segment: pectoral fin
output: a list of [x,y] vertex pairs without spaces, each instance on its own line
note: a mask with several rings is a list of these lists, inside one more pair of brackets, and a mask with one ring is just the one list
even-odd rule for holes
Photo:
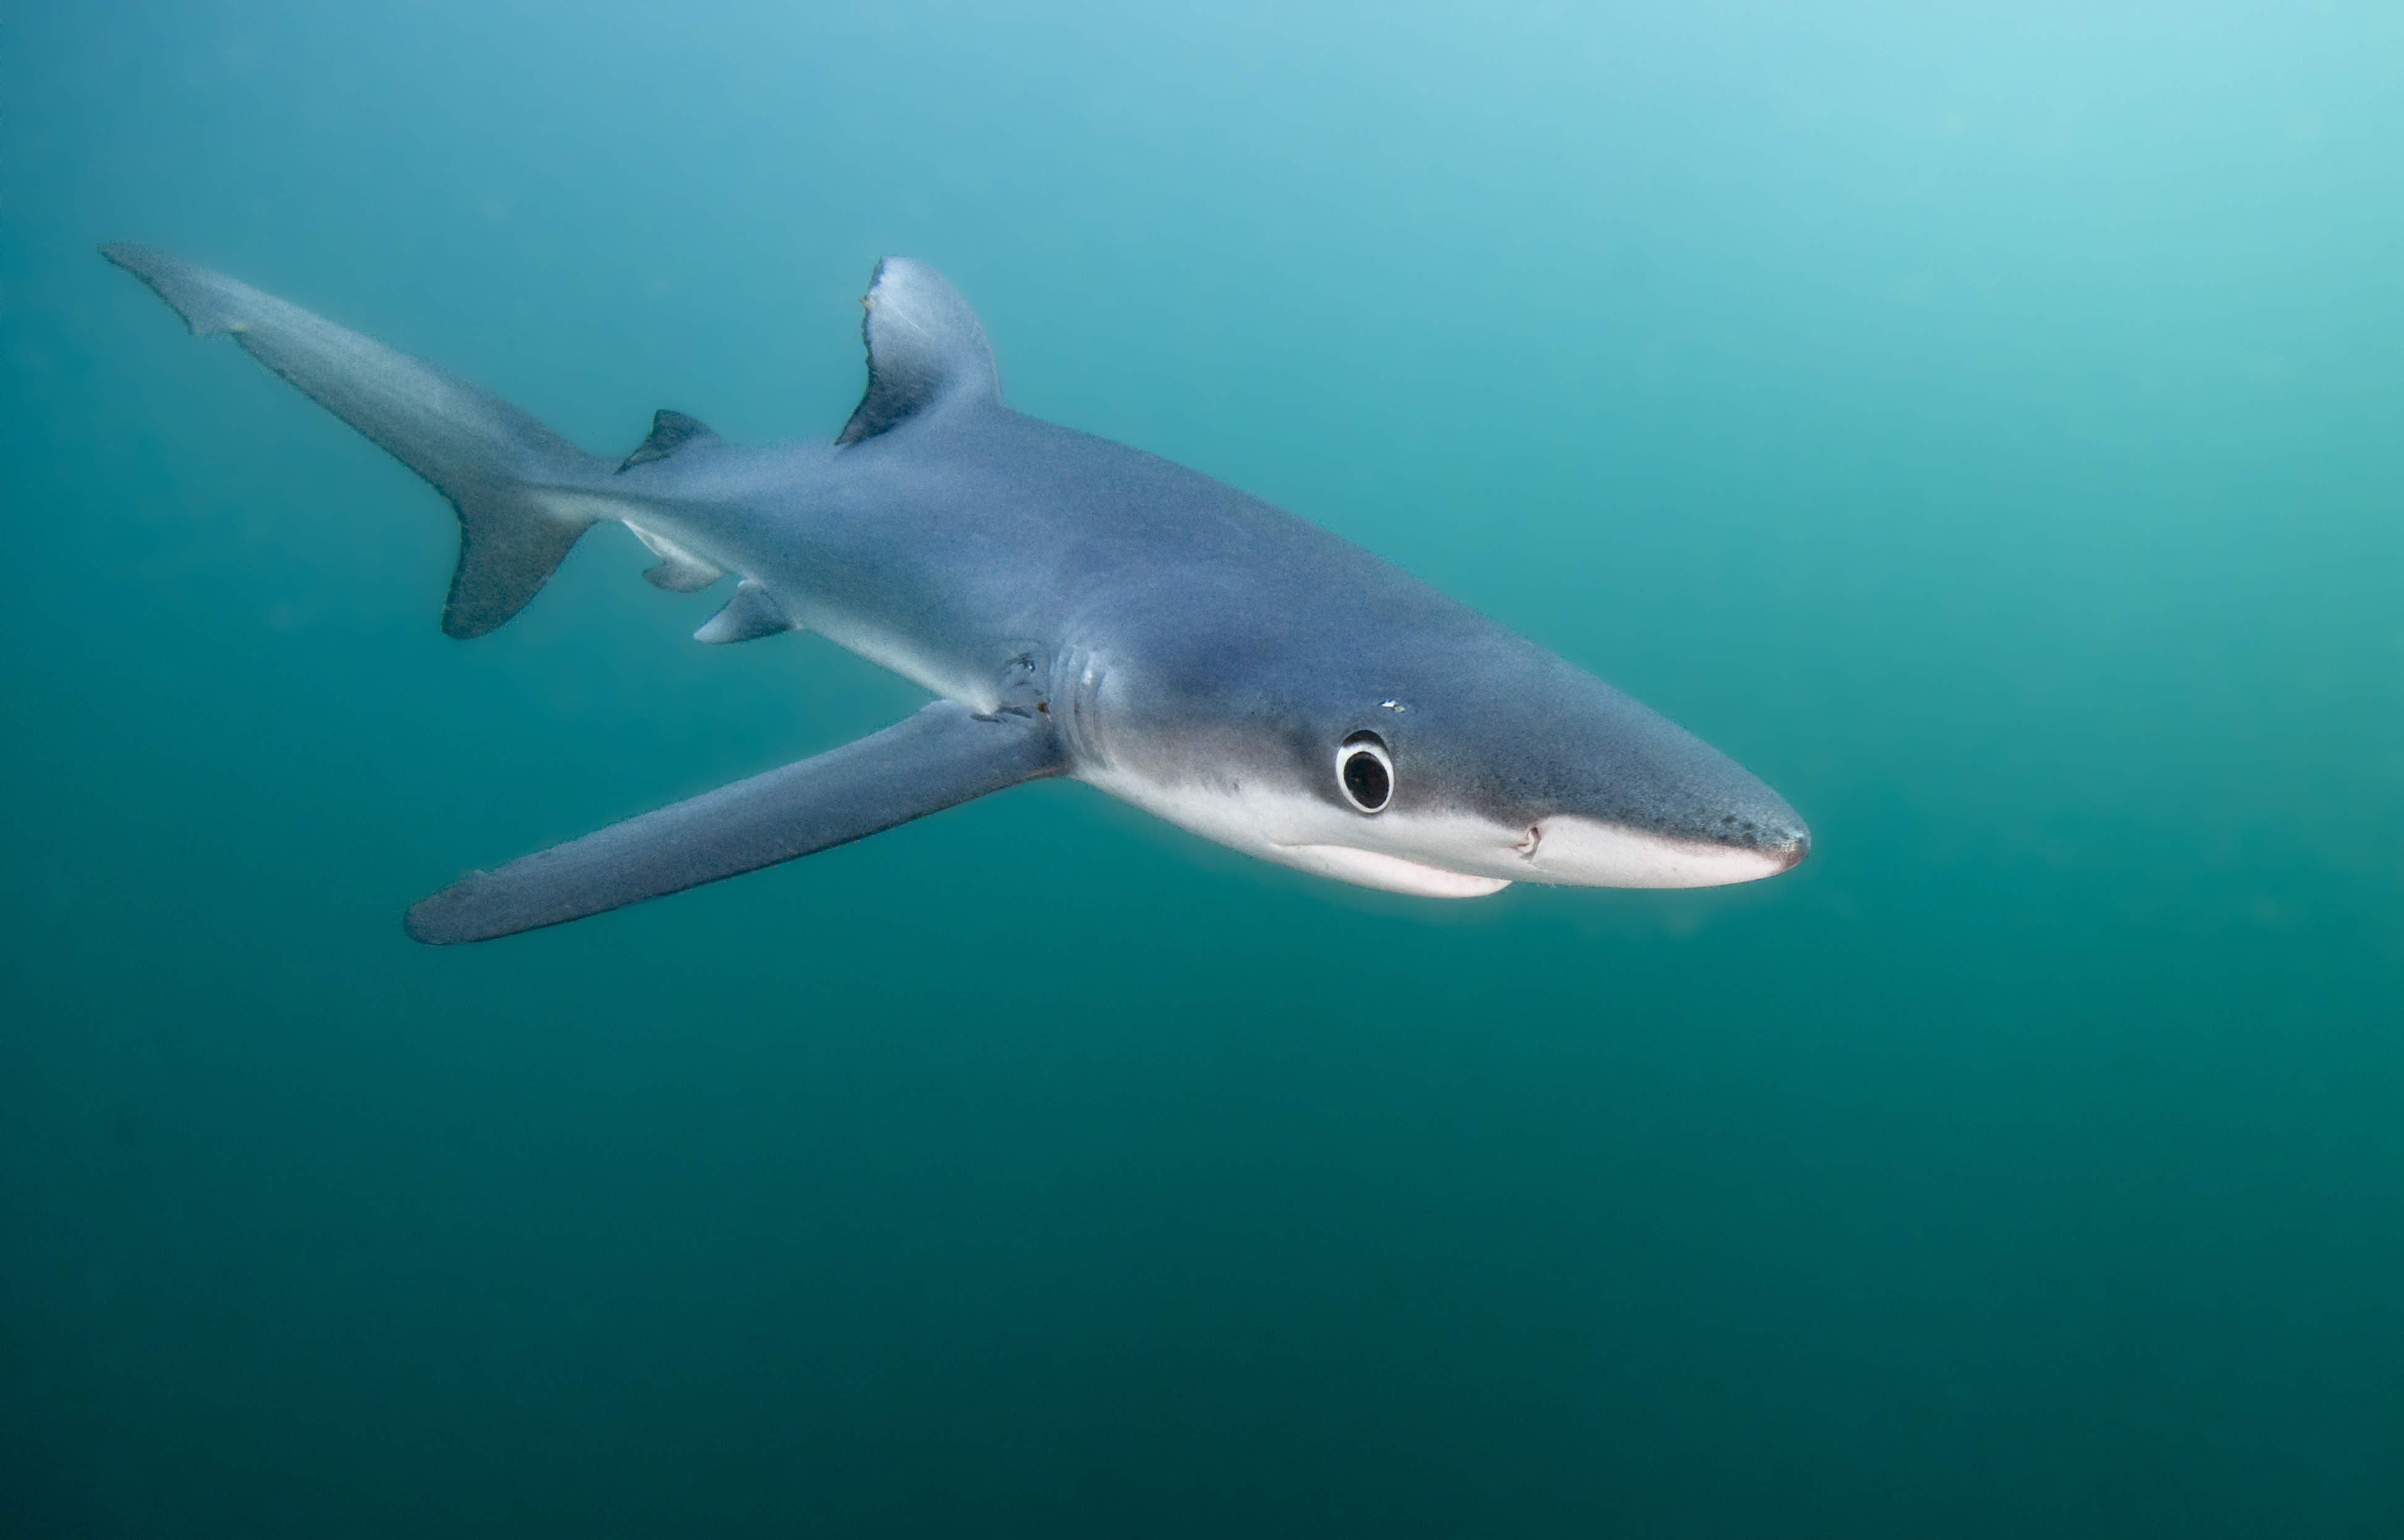
[[567,921],[830,848],[1017,783],[1060,773],[1061,755],[1048,717],[1006,711],[985,719],[953,702],[938,701],[893,727],[843,747],[618,824],[466,878],[411,907],[403,926],[415,940],[434,945],[485,940]]

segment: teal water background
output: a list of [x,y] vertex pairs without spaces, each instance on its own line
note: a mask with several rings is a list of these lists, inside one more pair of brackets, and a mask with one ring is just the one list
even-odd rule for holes
[[[568,4],[19,7],[0,23],[0,382],[7,435],[6,1023],[0,1023],[0,1530],[31,1535],[2404,1536],[2404,5],[574,7]],[[1371,896],[1246,861],[1069,784],[1029,787],[788,867],[549,932],[440,952],[404,940],[399,909],[460,873],[861,735],[923,697],[812,636],[712,650],[685,639],[720,598],[651,592],[631,539],[601,531],[520,620],[473,645],[437,633],[454,534],[439,497],[219,338],[203,344],[91,246],[161,244],[468,374],[596,452],[630,448],[661,405],[752,440],[832,434],[860,390],[857,298],[879,252],[932,260],[983,312],[1014,405],[1191,464],[1359,540],[1687,723],[1787,794],[1818,840],[1796,874],[1715,893],[1514,890],[1460,907]]]

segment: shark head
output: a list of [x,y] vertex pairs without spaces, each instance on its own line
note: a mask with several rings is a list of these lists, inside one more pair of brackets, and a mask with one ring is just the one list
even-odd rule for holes
[[1363,886],[1426,896],[1481,897],[1516,881],[1572,886],[1662,889],[1719,886],[1778,875],[1804,860],[1811,838],[1802,818],[1768,786],[1700,739],[1590,674],[1437,595],[1322,595],[1305,622],[1260,626],[1258,617],[1295,610],[1252,609],[1253,624],[1185,628],[1180,642],[1140,657],[1083,657],[1071,722],[1085,779],[1203,836],[1267,860]]

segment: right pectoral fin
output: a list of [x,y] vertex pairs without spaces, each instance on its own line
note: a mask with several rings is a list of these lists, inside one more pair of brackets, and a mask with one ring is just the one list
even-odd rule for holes
[[463,879],[411,907],[403,926],[415,940],[435,945],[485,940],[567,921],[830,848],[1026,780],[1060,773],[1059,750],[1048,717],[1006,711],[990,719],[941,700],[890,728],[829,752],[738,782]]

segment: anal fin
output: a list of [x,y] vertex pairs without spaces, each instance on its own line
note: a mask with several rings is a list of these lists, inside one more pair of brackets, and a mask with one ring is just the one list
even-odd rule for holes
[[706,587],[723,576],[725,570],[664,536],[628,520],[627,526],[644,546],[662,560],[659,566],[644,570],[643,577],[655,586],[673,593],[692,593]]
[[754,580],[746,579],[741,581],[732,600],[693,634],[694,640],[714,644],[736,643],[799,628],[765,589]]

